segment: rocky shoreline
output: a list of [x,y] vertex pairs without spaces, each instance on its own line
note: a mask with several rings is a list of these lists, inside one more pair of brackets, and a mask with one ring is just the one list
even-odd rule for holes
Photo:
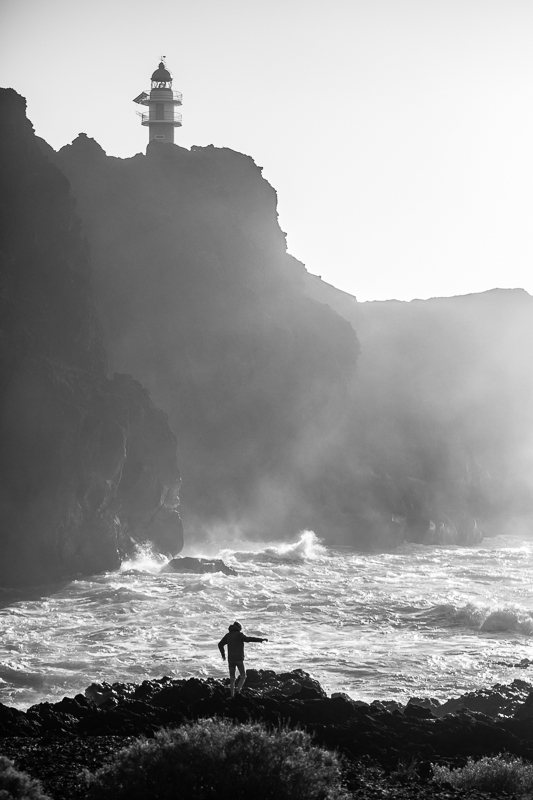
[[[284,725],[302,727],[312,734],[316,742],[344,755],[349,783],[355,797],[437,797],[444,791],[431,785],[431,795],[427,794],[431,762],[462,766],[468,757],[478,758],[504,752],[533,761],[533,684],[520,680],[463,695],[443,703],[429,698],[412,698],[405,706],[393,701],[365,703],[339,693],[328,697],[318,682],[302,670],[285,673],[249,669],[244,693],[231,700],[226,680],[198,679],[177,680],[166,677],[137,684],[93,684],[83,693],[56,703],[40,703],[23,712],[0,704],[0,753],[12,759],[18,768],[41,780],[46,791],[56,800],[84,798],[84,785],[80,776],[84,768],[93,771],[138,736],[151,736],[162,727],[175,727],[187,721],[218,716],[239,722],[260,721],[272,726]],[[463,796],[447,787],[447,797]],[[403,780],[389,778],[404,772]],[[367,781],[374,770],[375,778]]]

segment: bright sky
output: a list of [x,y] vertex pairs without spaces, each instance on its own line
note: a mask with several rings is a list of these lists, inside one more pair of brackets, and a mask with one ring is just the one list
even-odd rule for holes
[[183,128],[175,130],[177,144],[226,146],[251,155],[278,192],[281,227],[288,233],[289,250],[315,274],[364,300],[460,294],[497,287],[523,287],[533,294],[533,2],[529,0],[187,0],[2,0],[0,7],[0,85],[12,87],[25,96],[35,131],[57,149],[83,131],[97,140],[109,155],[126,157],[145,150],[148,130],[140,125],[132,99],[149,86],[149,77],[163,54],[174,79],[174,88],[184,93]]

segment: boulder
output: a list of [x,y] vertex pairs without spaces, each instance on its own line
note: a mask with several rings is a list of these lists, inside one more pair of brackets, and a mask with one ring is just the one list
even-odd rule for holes
[[210,559],[190,557],[177,557],[168,562],[161,570],[162,573],[178,573],[193,574],[216,573],[220,572],[226,575],[230,575],[234,576],[238,574],[233,568],[228,566],[220,559]]

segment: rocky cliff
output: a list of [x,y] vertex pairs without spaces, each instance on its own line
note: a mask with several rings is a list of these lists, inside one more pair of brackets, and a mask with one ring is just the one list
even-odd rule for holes
[[[110,158],[90,137],[82,134],[57,154],[41,141],[39,196],[55,198],[65,180],[52,163],[69,179],[91,255],[93,279],[82,265],[87,260],[69,201],[60,222],[40,222],[49,230],[60,230],[51,246],[55,267],[42,275],[18,271],[22,293],[16,307],[32,308],[32,327],[46,318],[44,342],[53,339],[58,362],[83,364],[84,373],[103,375],[103,359],[92,309],[83,299],[93,295],[110,371],[129,373],[142,382],[168,416],[177,440],[184,477],[183,500],[189,538],[255,536],[265,539],[289,535],[309,526],[328,541],[377,548],[405,540],[471,542],[531,519],[533,383],[524,345],[531,337],[531,298],[523,292],[491,292],[479,296],[407,303],[362,303],[307,274],[304,266],[287,253],[285,237],[278,224],[276,194],[250,157],[213,146],[190,149],[156,143],[130,159]],[[125,512],[144,496],[133,478],[120,483],[129,471],[116,468],[95,491],[84,488],[81,497],[97,497],[108,486],[106,531],[128,486],[117,535],[124,549],[131,531],[149,525],[145,511]],[[172,466],[162,479],[148,481],[146,493],[174,515],[177,501]],[[104,433],[100,438],[122,453],[121,437]],[[20,253],[34,241],[24,234],[11,249]],[[143,481],[149,472],[142,455],[134,473]],[[71,454],[85,452],[76,436],[70,437]],[[112,401],[97,401],[114,420]],[[42,403],[43,419],[54,419],[54,411]],[[39,261],[43,247],[37,242],[32,263]],[[25,213],[30,213],[34,200],[24,200]],[[55,199],[45,212],[58,214]]]
[[83,134],[57,154],[57,162],[72,183],[94,258],[97,303],[112,364],[141,378],[168,414],[178,437],[185,474],[184,499],[192,538],[222,526],[266,538],[309,526],[327,539],[376,548],[403,540],[473,542],[531,514],[531,443],[524,433],[531,429],[532,383],[524,346],[531,334],[531,298],[523,292],[495,292],[477,297],[407,303],[363,303],[310,275],[288,253],[276,215],[276,194],[249,156],[211,147],[190,149],[154,144],[143,154],[124,160],[107,157],[97,143]]
[[136,542],[149,540],[165,552],[176,553],[182,546],[176,442],[163,413],[156,410],[142,385],[124,374],[106,378],[105,353],[94,309],[92,280],[86,243],[81,233],[67,179],[46,157],[25,115],[25,100],[10,89],[0,92],[0,173],[2,188],[0,211],[2,233],[0,275],[0,542],[0,585],[9,586],[49,581],[77,573],[116,568],[123,556],[132,552]]
[[372,471],[377,505],[383,504],[412,539],[423,541],[475,542],[484,533],[530,530],[533,517],[533,378],[528,345],[533,336],[533,298],[522,290],[494,290],[472,295],[405,302],[393,301],[358,303],[351,297],[308,275],[305,290],[314,299],[329,304],[356,329],[361,345],[353,418],[354,446],[363,464]]
[[223,528],[225,538],[231,531],[264,538],[295,533],[308,526],[326,536],[357,537],[352,520],[339,519],[336,491],[329,481],[339,457],[356,369],[358,342],[350,325],[324,304],[313,302],[303,293],[304,266],[287,254],[285,236],[278,225],[275,193],[251,158],[227,149],[168,146],[154,143],[146,154],[123,160],[108,157],[94,140],[82,135],[58,153],[56,161],[72,183],[94,260],[96,295],[107,347],[113,368],[129,371],[147,385],[158,404],[166,410],[177,435],[184,478],[183,495],[184,521],[192,539]]

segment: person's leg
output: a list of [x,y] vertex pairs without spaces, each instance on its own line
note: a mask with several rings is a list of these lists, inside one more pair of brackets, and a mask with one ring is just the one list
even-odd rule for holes
[[237,692],[241,691],[246,680],[246,672],[244,667],[244,663],[242,661],[237,663],[237,668],[239,671],[239,678],[237,684]]
[[235,693],[235,673],[236,665],[234,664],[229,663],[228,666],[229,666],[230,682],[230,691],[231,697],[233,697]]

